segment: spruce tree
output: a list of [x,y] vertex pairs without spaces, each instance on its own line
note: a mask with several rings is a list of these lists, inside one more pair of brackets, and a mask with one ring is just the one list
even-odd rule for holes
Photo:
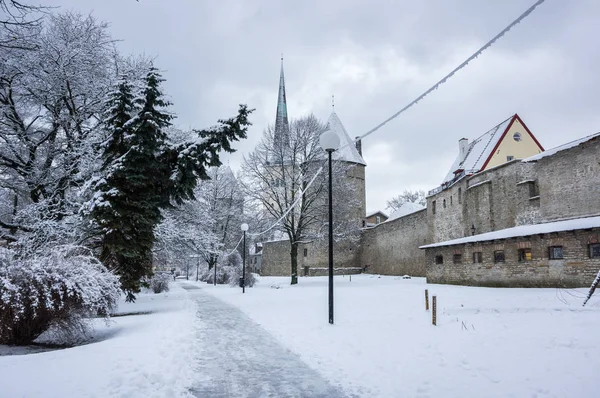
[[144,79],[144,87],[139,96],[134,99],[131,84],[123,80],[109,100],[106,128],[110,136],[103,154],[104,163],[102,170],[104,177],[97,186],[92,215],[102,230],[102,248],[101,259],[105,265],[120,275],[122,288],[126,292],[128,301],[135,300],[135,293],[140,292],[141,278],[152,275],[152,249],[155,239],[154,229],[162,219],[160,210],[192,198],[198,179],[208,179],[207,167],[220,165],[219,154],[221,150],[233,152],[230,142],[245,138],[248,125],[248,116],[252,111],[242,104],[235,118],[219,121],[220,125],[207,130],[195,131],[200,139],[175,146],[169,144],[166,129],[170,126],[173,116],[165,110],[170,104],[165,100],[159,85],[164,81],[153,66]]

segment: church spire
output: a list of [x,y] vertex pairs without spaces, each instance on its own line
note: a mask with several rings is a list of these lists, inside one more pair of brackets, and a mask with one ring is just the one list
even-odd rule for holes
[[283,53],[281,59],[281,64],[279,88],[278,97],[274,139],[276,147],[289,142],[289,126],[287,110],[287,105],[285,89],[285,85],[283,65]]

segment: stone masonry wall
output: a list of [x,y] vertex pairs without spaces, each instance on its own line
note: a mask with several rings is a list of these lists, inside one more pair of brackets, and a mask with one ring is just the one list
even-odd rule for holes
[[[282,241],[266,242],[263,244],[262,259],[262,268],[261,275],[266,276],[291,276],[291,263],[290,252],[291,248],[288,240]],[[328,254],[328,246],[326,241],[317,243],[308,243],[300,244],[298,250],[298,276],[311,275],[317,275],[318,269],[327,268],[329,263]],[[334,242],[334,268],[356,268],[360,267],[360,262],[358,258],[359,250],[358,252],[357,243],[349,242]],[[348,273],[340,269],[339,274]]]
[[266,276],[291,276],[290,253],[290,245],[289,240],[283,240],[279,241],[263,242],[262,259],[262,266],[261,275]]
[[364,230],[361,242],[360,265],[366,268],[367,272],[388,275],[402,275],[407,274],[415,276],[425,276],[425,253],[417,247],[428,243],[427,218],[427,209],[425,209],[391,221],[387,221],[369,229]]
[[596,137],[590,141],[541,159],[534,165],[539,179],[540,213],[543,222],[562,219],[586,216],[600,215],[600,137]]
[[[600,242],[600,229],[592,229],[530,236],[503,240],[425,249],[426,253],[428,283],[461,284],[478,286],[527,287],[589,287],[600,268],[600,259],[590,259],[588,244]],[[548,246],[563,246],[563,259],[551,261],[548,257]],[[531,248],[532,261],[518,261],[518,249]],[[494,263],[494,253],[498,250],[504,250],[505,262]],[[473,263],[473,252],[482,252],[483,263]],[[461,254],[462,261],[457,265],[453,262],[453,254]],[[443,264],[436,264],[435,256],[443,255]]]

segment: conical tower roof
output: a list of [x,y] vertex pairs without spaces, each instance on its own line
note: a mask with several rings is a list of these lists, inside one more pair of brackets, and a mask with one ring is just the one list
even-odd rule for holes
[[327,122],[327,126],[326,128],[334,132],[340,138],[340,148],[332,154],[334,159],[359,164],[366,166],[366,163],[358,151],[353,140],[350,137],[346,131],[341,121],[335,112],[332,112]]
[[289,143],[289,125],[287,109],[287,105],[284,74],[283,63],[283,56],[281,62],[280,78],[279,87],[275,128],[275,133],[274,140],[276,145],[287,144]]

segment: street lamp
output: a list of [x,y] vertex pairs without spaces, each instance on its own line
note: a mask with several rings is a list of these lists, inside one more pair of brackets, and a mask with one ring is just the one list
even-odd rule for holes
[[332,153],[339,148],[340,141],[339,137],[332,130],[326,130],[320,137],[320,146],[328,153],[329,187],[328,196],[329,194],[329,276],[329,286],[328,290],[329,306],[329,323],[334,324],[334,318],[333,311],[334,307],[333,298],[333,227],[332,204]]
[[243,232],[243,254],[242,275],[242,285],[243,293],[245,293],[245,266],[246,246],[246,232],[249,228],[248,224],[244,223],[242,224],[241,225],[241,229]]

